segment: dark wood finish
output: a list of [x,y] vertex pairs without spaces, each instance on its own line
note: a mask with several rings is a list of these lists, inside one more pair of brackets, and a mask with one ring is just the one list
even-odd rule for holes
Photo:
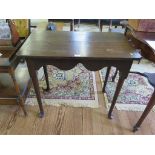
[[48,91],[50,90],[50,89],[48,76],[47,67],[46,65],[44,66],[43,66],[45,78],[47,87],[47,88],[43,90]]
[[39,85],[37,77],[37,69],[36,71],[34,64],[33,66],[33,62],[32,64],[30,60],[27,60],[27,62],[29,73],[33,83],[34,88],[36,95],[40,110],[39,116],[41,119],[44,115],[44,110],[43,110],[41,98],[39,89]]
[[112,119],[112,112],[114,107],[116,103],[117,98],[121,89],[125,79],[126,78],[128,77],[122,77],[124,76],[121,71],[120,73],[119,71],[120,75],[117,85],[115,93],[113,98],[112,103],[110,107],[110,109],[108,113],[108,118],[111,119]]
[[36,71],[41,67],[48,64],[53,65],[63,70],[67,70],[71,69],[77,65],[78,63],[82,63],[88,70],[95,71],[99,70],[107,66],[107,67],[114,66],[119,69],[121,74],[120,78],[121,78],[116,91],[114,99],[116,100],[120,90],[122,84],[124,80],[127,76],[132,64],[133,60],[139,60],[141,56],[135,50],[128,42],[128,41],[124,35],[116,33],[82,32],[60,32],[34,31],[29,37],[20,49],[17,54],[17,56],[25,58],[28,66],[29,71],[35,90],[40,110],[40,117],[43,117],[44,113],[41,100],[39,89],[38,81]]
[[[151,32],[141,32],[135,31],[129,26],[127,26],[127,28],[126,32],[129,37],[133,43],[135,47],[141,49],[141,53],[143,57],[155,63],[155,46],[151,46],[154,45],[155,45],[155,33]],[[146,117],[155,104],[155,90],[150,100],[145,109],[140,118],[133,128],[133,130],[134,132],[138,130],[138,128],[139,128]],[[139,73],[140,74],[148,78],[149,83],[155,88],[155,78],[154,74],[146,73],[143,74]],[[151,41],[153,44],[150,45],[147,41]]]
[[[3,102],[5,101],[6,103],[6,100],[8,105],[11,101],[17,100],[16,101],[19,105],[23,111],[25,116],[27,115],[24,105],[24,102],[28,92],[28,87],[29,89],[31,81],[26,81],[28,82],[24,84],[27,86],[23,88],[25,89],[21,89],[21,87],[18,83],[16,79],[15,70],[20,61],[20,60],[16,55],[17,50],[22,46],[23,42],[20,41],[15,47],[0,47],[0,51],[2,54],[2,56],[0,58],[0,77],[2,81],[2,85],[0,85],[0,87],[4,87],[3,88],[0,94],[0,103],[4,104]],[[11,77],[12,78],[7,81],[7,85],[7,86],[3,84],[8,79],[2,79],[4,73],[8,73]],[[20,75],[21,77],[22,70],[20,73],[18,72]],[[13,83],[12,83],[10,81],[11,79]],[[23,78],[22,81],[25,81]],[[11,85],[8,85],[8,84],[10,84],[11,83]],[[13,88],[12,86],[13,84]],[[13,103],[15,103],[14,101]]]
[[[133,132],[137,131],[140,127],[144,120],[147,116],[155,104],[155,90],[154,91],[150,99],[150,100],[141,116],[137,123],[135,124],[133,128]],[[148,81],[154,88],[155,89],[155,73],[147,73],[133,72],[129,72],[131,73],[138,74],[142,76],[145,76],[148,80]]]
[[104,94],[105,90],[105,89],[108,79],[111,67],[108,67],[107,70],[105,78],[104,85],[102,91]]
[[129,26],[127,26],[126,29],[126,34],[127,36],[136,48],[141,49],[141,53],[143,57],[155,63],[155,46],[151,46],[151,45],[146,42],[148,41],[152,41],[154,44],[155,45],[155,32],[141,32],[135,31]]
[[70,25],[70,31],[74,31],[74,20],[71,20]]
[[[136,48],[141,50],[141,53],[143,57],[155,63],[155,46],[151,46],[154,45],[155,45],[155,33],[146,32],[142,32],[134,31],[129,25],[128,27],[127,25],[125,34],[132,44]],[[134,133],[136,131],[137,131],[140,126],[155,104],[155,93],[154,91],[150,100],[145,109],[140,118],[133,128]],[[143,76],[147,77],[148,80],[151,85],[155,88],[155,74],[149,73],[129,72],[139,74]],[[118,68],[115,73],[115,74],[112,79],[114,81],[118,71]],[[147,41],[151,41],[153,44],[149,45]]]

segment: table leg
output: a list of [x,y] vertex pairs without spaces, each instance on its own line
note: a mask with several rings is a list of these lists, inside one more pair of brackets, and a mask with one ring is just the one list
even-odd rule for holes
[[111,67],[107,67],[106,77],[105,78],[104,85],[102,89],[102,92],[105,92],[105,90],[108,79]]
[[78,29],[80,26],[80,19],[78,19]]
[[39,84],[37,76],[37,73],[35,72],[37,72],[34,67],[32,63],[31,65],[31,62],[27,62],[27,64],[30,76],[31,77],[34,88],[36,95],[39,106],[40,111],[39,116],[40,118],[44,117],[44,112],[42,104],[40,92],[39,88]]
[[45,66],[43,66],[45,78],[47,87],[47,88],[43,90],[48,91],[50,90],[50,89],[48,77],[47,66],[46,64]]
[[116,69],[114,76],[112,78],[112,82],[114,82],[117,74],[118,73],[118,69]]
[[112,112],[114,107],[116,103],[116,101],[121,89],[125,79],[125,77],[120,74],[120,75],[116,89],[112,102],[108,115],[109,120],[110,119],[112,118],[111,114],[112,116]]
[[112,19],[110,19],[109,28],[109,32],[111,32],[112,26]]
[[18,101],[19,105],[23,111],[25,116],[27,116],[27,112],[26,112],[23,99],[20,92],[20,89],[15,77],[15,73],[13,68],[10,69],[10,74],[12,78],[15,88],[15,90],[18,96]]
[[133,132],[137,131],[140,126],[148,114],[155,104],[155,89],[150,100],[148,104],[145,109],[140,118],[133,128]]
[[99,20],[99,29],[101,33],[102,31],[103,25],[103,21],[101,20]]
[[70,31],[74,31],[74,19],[72,19],[70,23]]

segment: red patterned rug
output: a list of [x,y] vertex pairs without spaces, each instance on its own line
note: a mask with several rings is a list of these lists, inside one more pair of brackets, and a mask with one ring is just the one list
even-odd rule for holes
[[[87,70],[82,64],[78,64],[77,66],[72,69],[68,71],[63,71],[53,66],[48,66],[48,70],[50,87],[51,88],[49,92],[45,92],[42,88],[46,88],[46,84],[44,76],[39,80],[40,90],[43,103],[49,105],[54,105],[56,106],[65,105],[77,107],[88,107],[97,108],[98,106],[98,102],[97,91],[96,86],[95,73]],[[37,105],[36,96],[33,88],[31,88],[29,93],[28,98],[25,103],[31,105]]]
[[[130,73],[125,81],[123,85],[120,93],[117,99],[116,104],[116,109],[120,110],[135,111],[143,111],[149,101],[154,89],[148,82],[146,78],[140,75],[136,74]],[[113,67],[110,72],[110,74],[106,88],[105,100],[108,110],[111,104],[118,80],[118,74],[115,80],[115,82],[112,82],[112,76],[114,75],[115,69],[114,67]],[[100,71],[100,75],[102,83],[102,87],[104,82],[106,72],[106,68],[105,68]],[[155,111],[155,108],[154,109]]]

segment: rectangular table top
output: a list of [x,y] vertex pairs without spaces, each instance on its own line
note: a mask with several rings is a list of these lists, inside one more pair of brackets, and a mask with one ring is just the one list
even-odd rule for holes
[[127,39],[124,35],[124,34],[108,32],[54,32],[43,30],[37,30],[31,33],[31,34],[22,46],[17,53],[18,56],[24,57],[28,57],[57,58],[72,58],[79,59],[86,58],[95,59],[93,58],[102,59],[138,59],[141,57],[139,53],[130,45]]

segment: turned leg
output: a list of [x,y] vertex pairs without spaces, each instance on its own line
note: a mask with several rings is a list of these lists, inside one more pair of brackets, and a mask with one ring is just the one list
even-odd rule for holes
[[20,106],[23,111],[25,116],[27,116],[27,112],[26,112],[23,99],[20,92],[20,89],[15,77],[15,73],[13,68],[10,69],[10,74],[14,84],[16,93],[18,97],[17,101],[18,100],[19,107]]
[[102,89],[102,92],[105,92],[105,89],[108,79],[111,67],[107,67],[106,77],[105,78],[104,85]]
[[120,75],[116,89],[112,102],[108,115],[109,120],[110,119],[112,118],[111,114],[112,116],[112,112],[114,107],[116,103],[116,101],[121,89],[125,79],[125,77],[120,74]]
[[140,118],[133,128],[133,132],[137,131],[138,129],[139,128],[146,117],[155,104],[155,89],[150,100],[148,104],[145,109]]
[[118,73],[118,69],[116,69],[114,76],[112,78],[112,82],[114,82],[117,74]]
[[27,61],[27,64],[30,76],[31,77],[34,88],[36,95],[39,107],[40,111],[39,116],[40,118],[44,117],[44,112],[42,104],[40,92],[39,88],[39,84],[36,71],[33,64],[31,64],[31,61]]
[[45,78],[47,87],[45,87],[47,88],[43,90],[47,91],[51,90],[50,89],[48,77],[47,66],[45,66],[47,65],[43,66]]

